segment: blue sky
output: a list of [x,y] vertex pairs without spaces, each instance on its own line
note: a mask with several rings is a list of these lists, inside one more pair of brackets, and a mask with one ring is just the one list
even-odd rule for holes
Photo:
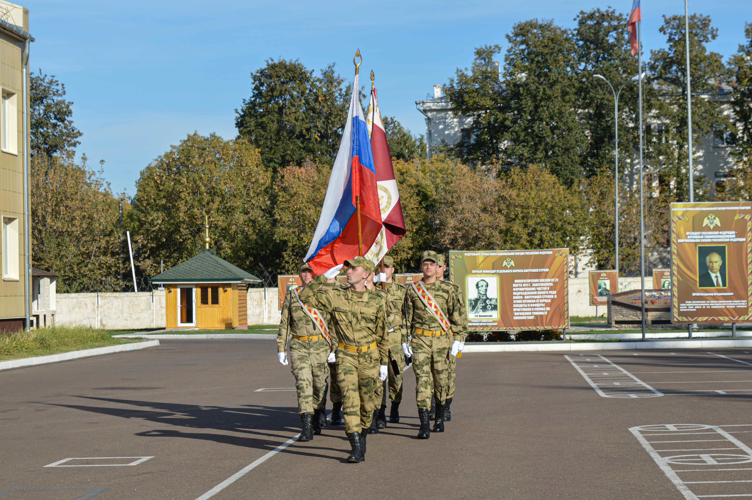
[[[578,11],[611,6],[627,14],[632,0],[612,2],[561,0],[540,0],[536,2],[484,1],[387,1],[377,2],[311,1],[165,0],[118,2],[98,0],[30,0],[23,5],[30,10],[30,32],[37,38],[31,49],[31,67],[54,75],[66,85],[68,99],[74,102],[74,123],[84,133],[78,151],[86,154],[93,165],[104,159],[104,176],[116,192],[125,190],[133,196],[140,171],[159,155],[194,131],[233,139],[235,111],[250,94],[250,73],[264,65],[267,58],[298,59],[310,69],[320,69],[333,61],[342,75],[352,78],[352,56],[358,47],[363,54],[364,75],[374,69],[382,113],[396,118],[415,133],[424,133],[425,122],[413,103],[432,93],[433,84],[444,84],[457,68],[471,65],[474,47],[496,43],[507,49],[505,36],[516,22],[533,18],[552,19],[559,25],[572,28]],[[728,58],[743,41],[744,21],[752,22],[751,0],[690,1],[690,11],[710,15],[720,35],[710,48]],[[665,38],[658,32],[663,15],[684,14],[684,3],[680,0],[642,0],[645,50],[661,48]]]

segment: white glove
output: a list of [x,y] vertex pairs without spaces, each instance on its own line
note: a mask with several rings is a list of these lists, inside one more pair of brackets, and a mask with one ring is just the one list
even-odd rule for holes
[[459,352],[460,352],[460,348],[461,342],[455,340],[452,344],[451,350],[450,352],[451,356],[456,357]]
[[383,382],[384,381],[385,381],[388,375],[388,370],[387,365],[382,365],[380,366],[379,375],[379,380]]
[[288,365],[287,354],[284,352],[280,352],[279,354],[278,352],[278,357],[279,363],[285,366]]
[[459,352],[463,352],[465,343],[464,341],[460,343]]
[[408,357],[412,357],[413,353],[412,349],[407,343],[403,343],[402,345],[403,353]]
[[331,364],[336,362],[336,356],[334,352],[332,352],[328,355],[327,362],[327,363]]

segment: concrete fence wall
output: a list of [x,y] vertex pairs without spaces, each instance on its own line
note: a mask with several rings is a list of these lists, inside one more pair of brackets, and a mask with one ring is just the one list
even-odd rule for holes
[[[56,325],[82,325],[107,329],[132,329],[165,328],[166,318],[165,292],[157,290],[153,292],[125,293],[101,293],[57,294],[57,309],[55,319]],[[278,290],[274,288],[250,288],[247,295],[248,324],[278,324],[280,320],[280,312],[278,308]],[[569,294],[570,316],[593,316],[597,313],[595,306],[589,306],[589,286],[587,278],[569,278]],[[619,283],[619,292],[640,288],[640,278],[620,278]],[[598,315],[606,315],[606,306],[598,308]],[[646,286],[652,286],[652,280],[646,279]]]

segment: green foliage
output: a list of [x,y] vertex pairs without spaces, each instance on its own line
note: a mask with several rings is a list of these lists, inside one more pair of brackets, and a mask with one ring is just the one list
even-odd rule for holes
[[205,214],[209,219],[211,246],[217,250],[217,255],[248,271],[258,268],[270,251],[268,243],[271,234],[268,213],[270,206],[269,197],[271,174],[262,166],[258,151],[244,140],[226,141],[213,134],[207,137],[194,133],[155,160],[142,172],[137,184],[137,192],[128,218],[137,250],[135,257],[141,269],[151,277],[159,272],[160,260],[164,259],[166,269],[195,256],[199,248],[203,247]]
[[392,158],[408,161],[417,158],[426,158],[426,144],[423,136],[413,136],[411,132],[400,124],[395,117],[383,117],[383,123],[387,140]]
[[298,61],[268,59],[266,66],[251,74],[252,84],[252,96],[243,100],[243,108],[238,111],[235,123],[240,137],[245,139],[260,150],[263,164],[274,173],[289,165],[301,165],[306,158],[324,161],[333,161],[338,149],[348,108],[351,88],[334,70],[334,65],[330,65],[321,71],[318,77]]
[[112,332],[81,326],[71,327],[52,327],[33,330],[29,332],[21,331],[5,336],[0,336],[0,357],[15,358],[47,354],[125,343],[127,341],[111,338]]
[[32,73],[29,80],[30,94],[30,147],[33,155],[40,153],[50,157],[75,149],[81,142],[77,140],[83,134],[73,125],[72,116],[72,102],[65,100],[65,86],[52,76],[44,74],[39,70],[36,74]]
[[[654,101],[651,116],[652,123],[647,137],[652,153],[651,169],[663,178],[662,184],[679,200],[688,200],[688,134],[686,78],[685,16],[665,16],[660,31],[667,39],[667,48],[652,51],[649,67],[660,97]],[[694,13],[689,20],[689,26],[692,90],[693,96],[692,105],[693,150],[700,138],[716,131],[729,130],[730,123],[718,104],[697,95],[716,93],[728,76],[720,54],[708,51],[706,45],[717,38],[717,29],[712,26],[710,17]],[[669,186],[669,181],[673,181],[673,185]]]
[[729,70],[733,77],[732,85],[733,89],[733,98],[731,104],[739,129],[737,136],[737,144],[740,148],[734,153],[737,158],[749,158],[752,154],[752,23],[745,23],[745,30],[746,44],[740,44],[737,53],[729,60]]
[[120,237],[118,227],[119,205],[109,186],[101,177],[102,171],[96,172],[88,168],[85,155],[81,164],[76,164],[67,157],[54,156],[50,157],[40,154],[32,157],[30,188],[32,215],[33,266],[54,272],[59,275],[58,292],[74,292],[94,290],[108,291],[118,289],[121,284],[119,277],[124,270],[119,258]]

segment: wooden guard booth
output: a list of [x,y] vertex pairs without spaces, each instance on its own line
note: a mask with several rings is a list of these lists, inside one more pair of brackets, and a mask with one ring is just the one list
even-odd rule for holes
[[166,286],[166,328],[207,329],[230,329],[247,328],[247,287],[249,283],[258,283],[263,282],[259,278],[216,256],[215,249],[202,249],[196,256],[152,278],[152,283]]

